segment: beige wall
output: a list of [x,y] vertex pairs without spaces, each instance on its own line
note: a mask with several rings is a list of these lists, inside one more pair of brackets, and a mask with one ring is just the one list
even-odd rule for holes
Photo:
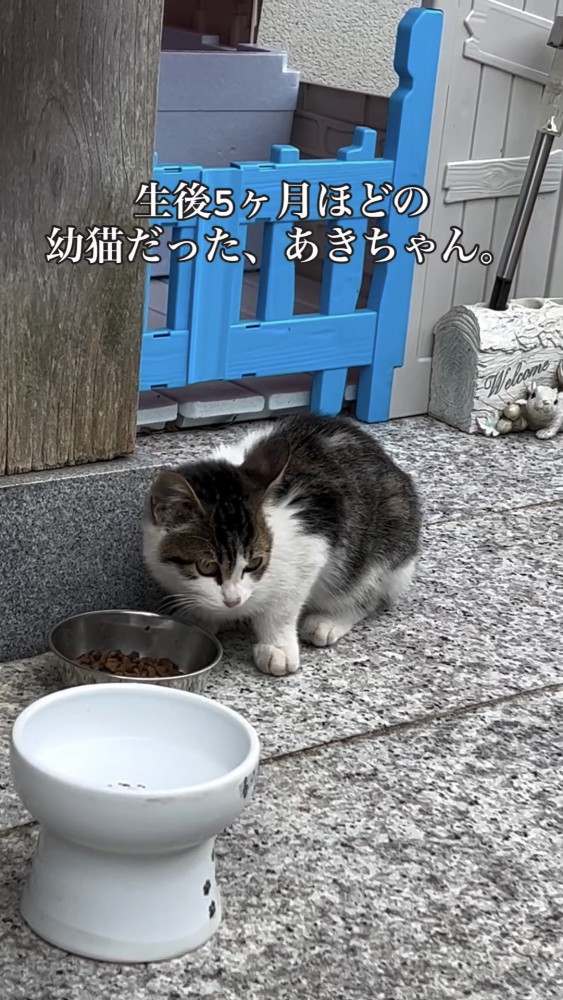
[[396,86],[397,79],[393,69],[393,59],[398,23],[407,9],[422,5],[416,0],[263,0],[257,43],[283,48],[289,52],[289,65],[300,72],[303,82],[364,93],[389,96]]

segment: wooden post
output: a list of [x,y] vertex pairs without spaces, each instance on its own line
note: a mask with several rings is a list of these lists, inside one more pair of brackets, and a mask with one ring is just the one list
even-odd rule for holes
[[2,0],[0,17],[0,475],[86,463],[130,453],[134,449],[145,269],[140,251],[133,263],[126,260],[132,244],[124,246],[124,264],[46,261],[50,248],[47,236],[56,225],[66,235],[68,225],[86,236],[88,227],[116,226],[132,237],[136,226],[148,226],[144,219],[134,219],[134,203],[141,183],[151,180],[162,13],[162,0]]

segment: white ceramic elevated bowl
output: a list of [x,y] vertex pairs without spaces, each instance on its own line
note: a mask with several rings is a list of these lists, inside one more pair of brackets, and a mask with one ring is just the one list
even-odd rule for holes
[[39,842],[21,901],[22,917],[39,936],[69,952],[96,959],[126,963],[163,961],[199,948],[214,934],[221,920],[221,898],[215,875],[214,839],[241,814],[252,794],[259,758],[259,740],[253,728],[235,712],[201,695],[143,684],[84,686],[51,694],[31,704],[18,717],[12,731],[11,761],[13,784],[25,807],[40,824]]

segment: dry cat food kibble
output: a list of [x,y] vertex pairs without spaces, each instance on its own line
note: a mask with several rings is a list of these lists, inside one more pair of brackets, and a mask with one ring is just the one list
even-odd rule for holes
[[119,650],[106,651],[94,650],[80,656],[76,659],[77,664],[94,668],[108,673],[131,677],[150,678],[179,676],[183,673],[176,664],[167,658],[145,657],[140,657],[138,652],[134,651],[126,654]]

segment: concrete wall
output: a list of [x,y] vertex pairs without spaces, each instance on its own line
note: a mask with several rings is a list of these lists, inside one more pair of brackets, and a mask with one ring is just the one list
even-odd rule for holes
[[415,0],[344,0],[277,0],[263,0],[257,43],[282,48],[289,52],[289,65],[300,72],[302,81],[328,87],[384,96],[389,96],[395,88],[397,79],[393,69],[393,59],[398,23],[407,9],[421,5]]

